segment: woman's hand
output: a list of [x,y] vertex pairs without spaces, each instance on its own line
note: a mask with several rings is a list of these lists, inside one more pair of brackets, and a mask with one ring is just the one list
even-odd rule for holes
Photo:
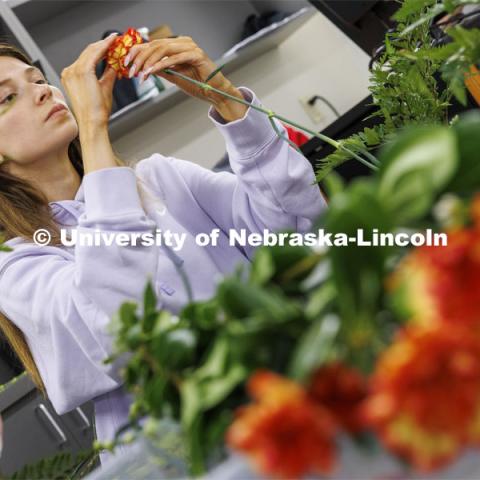
[[115,38],[115,33],[105,39],[89,44],[81,53],[75,62],[61,71],[61,80],[72,105],[72,109],[79,125],[80,135],[83,129],[95,130],[101,127],[107,127],[112,107],[112,92],[116,77],[115,70],[107,66],[101,78],[97,78],[95,68],[98,62],[104,57]]
[[[217,66],[195,42],[188,36],[180,36],[173,38],[165,38],[153,40],[148,42],[134,45],[130,50],[126,58],[126,66],[131,64],[130,77],[142,71],[145,79],[150,74],[154,74],[167,80],[177,86],[189,95],[210,102],[216,106],[225,104],[228,99],[220,94],[205,89],[179,77],[163,72],[164,69],[168,68],[201,82],[205,82],[209,75],[218,68]],[[244,99],[241,94],[221,72],[217,72],[207,83],[211,86]]]

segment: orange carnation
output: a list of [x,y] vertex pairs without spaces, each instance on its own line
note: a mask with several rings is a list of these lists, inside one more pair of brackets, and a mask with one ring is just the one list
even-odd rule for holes
[[397,339],[380,357],[371,380],[371,394],[363,406],[367,421],[378,433],[388,447],[408,460],[417,468],[426,471],[442,466],[453,458],[465,444],[478,442],[480,438],[480,336],[463,327],[427,329],[412,326],[399,332]]
[[480,229],[464,229],[448,233],[448,245],[444,247],[420,247],[413,251],[404,261],[394,275],[391,285],[396,289],[398,294],[403,295],[412,321],[424,324],[441,321],[480,326]]
[[334,421],[327,410],[313,402],[302,387],[294,382],[270,372],[260,371],[252,376],[247,387],[249,392],[256,402],[240,409],[234,422],[227,432],[227,442],[232,448],[237,449],[249,455],[259,470],[264,474],[287,478],[298,478],[309,472],[324,473],[330,472],[333,466],[335,450],[334,442],[335,428]]
[[106,59],[107,64],[111,66],[117,73],[117,78],[128,77],[129,69],[124,64],[124,60],[130,49],[133,45],[143,43],[143,39],[140,34],[133,28],[129,28],[123,35],[119,35],[114,41],[107,52]]
[[348,367],[340,362],[336,362],[317,369],[310,380],[309,393],[316,402],[326,407],[332,414],[338,423],[347,431],[354,434],[362,431],[364,427],[359,408],[367,393],[366,379],[358,371]]

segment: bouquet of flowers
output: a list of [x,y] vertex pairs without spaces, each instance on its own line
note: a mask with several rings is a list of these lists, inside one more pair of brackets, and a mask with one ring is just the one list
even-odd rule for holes
[[189,303],[178,316],[156,309],[152,285],[147,285],[142,315],[138,314],[135,303],[125,303],[111,325],[117,340],[116,353],[133,352],[125,369],[126,385],[136,394],[131,419],[144,415],[177,420],[182,428],[192,473],[200,474],[220,460],[227,446],[247,456],[261,473],[286,478],[297,478],[309,473],[332,473],[339,457],[337,442],[339,435],[348,435],[360,445],[377,441],[417,472],[429,472],[446,466],[467,447],[476,448],[480,435],[480,195],[476,192],[480,179],[477,156],[480,146],[480,113],[471,111],[449,126],[433,126],[406,130],[381,151],[379,174],[359,179],[331,196],[330,206],[316,224],[330,232],[368,232],[421,234],[430,229],[448,240],[442,245],[401,246],[393,244],[362,247],[354,244],[319,249],[302,246],[258,247],[247,277],[241,269],[218,284],[216,296],[207,301]]

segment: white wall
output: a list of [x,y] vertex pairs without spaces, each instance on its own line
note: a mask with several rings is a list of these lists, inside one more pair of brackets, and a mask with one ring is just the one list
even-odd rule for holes
[[[302,108],[298,100],[300,96],[318,94],[327,97],[341,115],[368,95],[368,56],[320,13],[316,14],[278,48],[267,53],[227,76],[236,86],[248,86],[255,92],[265,106],[286,117],[316,131],[320,131],[334,120],[336,116],[325,106],[322,123],[313,124]],[[226,153],[223,138],[207,117],[209,104],[197,99],[190,98],[180,104],[139,127],[114,142],[114,147],[121,157],[138,160],[156,152],[192,161],[210,168]]]

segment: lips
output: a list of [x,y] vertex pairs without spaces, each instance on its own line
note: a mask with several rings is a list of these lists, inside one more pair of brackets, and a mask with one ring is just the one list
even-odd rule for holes
[[64,110],[68,110],[67,109],[64,105],[60,104],[55,104],[50,111],[45,120],[46,121],[55,113],[58,111]]

